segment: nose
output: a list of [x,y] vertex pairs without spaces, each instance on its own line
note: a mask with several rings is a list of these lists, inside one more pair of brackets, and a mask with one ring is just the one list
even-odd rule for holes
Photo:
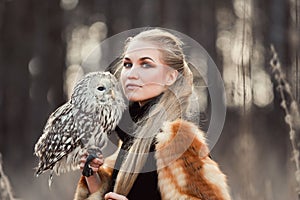
[[128,79],[138,79],[139,78],[139,74],[137,66],[133,65],[128,71],[127,76]]

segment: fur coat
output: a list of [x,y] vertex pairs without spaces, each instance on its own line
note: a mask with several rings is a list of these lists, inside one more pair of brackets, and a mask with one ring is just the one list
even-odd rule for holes
[[[217,163],[212,160],[209,156],[209,150],[205,140],[204,134],[198,127],[191,123],[183,120],[177,120],[172,122],[165,122],[161,130],[156,137],[156,148],[155,157],[157,162],[158,184],[160,193],[163,200],[189,200],[193,199],[208,200],[231,200],[227,184],[226,177],[220,170]],[[114,159],[105,159],[104,165],[100,168],[98,173],[102,181],[102,185],[97,192],[90,195],[87,186],[87,184],[84,177],[81,177],[77,187],[74,200],[101,200],[106,193],[110,185],[110,179],[113,169],[107,167],[105,163],[110,162],[114,162]],[[114,166],[110,163],[109,166]]]

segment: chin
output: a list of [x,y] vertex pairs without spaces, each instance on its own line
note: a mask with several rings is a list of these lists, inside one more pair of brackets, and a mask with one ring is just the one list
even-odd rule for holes
[[141,101],[141,98],[138,97],[134,95],[129,95],[131,96],[127,95],[126,94],[127,99],[132,102],[137,102]]
[[127,93],[126,96],[129,101],[136,102],[143,102],[151,99],[161,94],[155,94],[149,95],[133,93]]
[[140,95],[135,92],[127,92],[125,95],[128,100],[131,101],[136,102],[142,100],[140,99],[144,99],[140,97],[143,95]]
[[141,98],[133,96],[129,97],[127,95],[127,99],[132,102],[144,102],[150,99],[152,98]]

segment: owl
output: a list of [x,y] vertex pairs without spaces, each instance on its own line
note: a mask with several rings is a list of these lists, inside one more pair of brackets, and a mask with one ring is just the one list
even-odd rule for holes
[[93,72],[88,74],[76,84],[72,94],[70,100],[55,110],[48,119],[44,128],[43,133],[35,145],[34,154],[38,157],[39,161],[36,173],[37,176],[50,169],[49,184],[49,188],[52,182],[53,172],[58,175],[78,168],[80,158],[84,153],[88,152],[89,154],[82,173],[83,175],[88,177],[93,173],[88,163],[93,160],[97,153],[101,153],[101,150],[105,145],[108,139],[108,134],[114,130],[119,121],[126,106],[121,92],[118,86],[118,82],[114,76],[108,72]]

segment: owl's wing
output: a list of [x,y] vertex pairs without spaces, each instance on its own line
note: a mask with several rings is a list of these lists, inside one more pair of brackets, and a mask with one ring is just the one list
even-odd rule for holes
[[35,154],[39,159],[39,165],[36,174],[39,175],[44,171],[48,169],[52,169],[57,161],[61,159],[75,148],[80,145],[80,137],[75,123],[74,122],[74,118],[72,110],[74,106],[68,102],[67,102],[52,113],[49,118],[47,122],[43,131],[43,134],[38,141],[35,146]]

